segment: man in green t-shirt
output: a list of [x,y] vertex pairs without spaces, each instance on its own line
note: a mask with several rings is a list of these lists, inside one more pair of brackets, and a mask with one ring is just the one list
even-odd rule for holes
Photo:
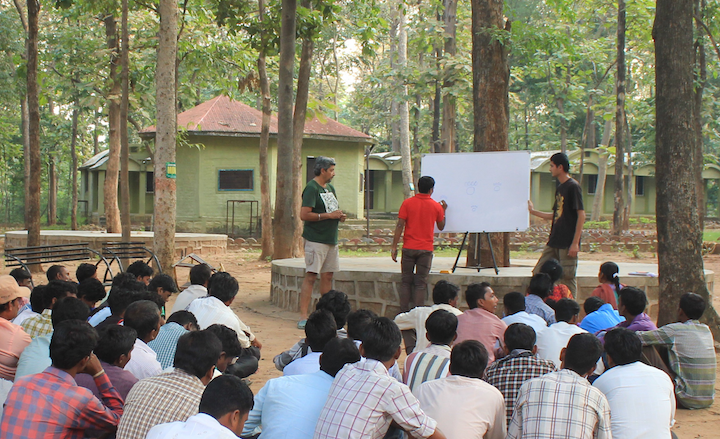
[[308,310],[315,281],[320,273],[320,293],[324,294],[331,290],[333,273],[339,270],[339,254],[337,245],[339,221],[344,221],[347,217],[339,208],[334,188],[330,183],[335,174],[335,159],[320,156],[316,160],[314,170],[314,179],[309,181],[302,194],[301,220],[305,222],[303,232],[306,269],[306,273],[300,294],[299,304],[301,317],[298,323],[298,329],[304,329],[308,314]]

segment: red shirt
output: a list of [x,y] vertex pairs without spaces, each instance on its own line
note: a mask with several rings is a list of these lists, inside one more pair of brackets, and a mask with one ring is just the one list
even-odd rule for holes
[[398,218],[405,220],[403,248],[408,249],[433,251],[434,228],[436,223],[444,219],[444,210],[440,204],[432,199],[429,194],[418,194],[413,197],[405,200],[400,207]]

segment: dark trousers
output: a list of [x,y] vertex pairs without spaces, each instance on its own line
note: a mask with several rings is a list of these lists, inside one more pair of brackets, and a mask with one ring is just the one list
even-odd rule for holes
[[[400,303],[401,311],[405,312],[417,306],[424,306],[427,296],[427,281],[432,263],[433,255],[433,251],[405,249],[403,247],[401,262],[402,280],[400,290]],[[412,307],[409,305],[412,300]]]
[[257,372],[259,366],[260,350],[255,347],[250,347],[243,350],[242,354],[240,355],[235,363],[227,367],[225,373],[234,375],[240,378],[245,378]]

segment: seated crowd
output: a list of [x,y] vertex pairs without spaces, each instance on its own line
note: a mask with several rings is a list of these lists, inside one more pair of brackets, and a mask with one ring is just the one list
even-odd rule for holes
[[[442,280],[433,287],[431,306],[419,306],[390,320],[364,308],[353,311],[347,295],[334,289],[320,297],[304,328],[305,337],[273,360],[284,376],[269,380],[254,397],[245,379],[257,371],[263,345],[230,307],[240,290],[237,280],[227,273],[213,273],[206,264],[191,268],[191,286],[181,293],[166,320],[165,303],[178,289],[172,277],[155,273],[140,260],[114,278],[107,297],[92,265],[80,264],[74,284],[66,267],[54,266],[47,270],[48,283],[28,290],[30,274],[20,268],[0,277],[0,401],[0,438],[78,438],[159,439],[172,438],[255,439],[508,438],[612,438],[643,439],[675,437],[672,431],[676,408],[701,409],[713,404],[716,364],[713,338],[708,327],[698,321],[707,307],[701,295],[686,292],[679,301],[678,322],[657,328],[645,312],[648,298],[642,290],[621,285],[614,266],[603,264],[599,278],[603,284],[581,306],[557,284],[559,265],[549,263],[547,271],[533,276],[526,294],[511,292],[502,297],[503,319],[497,316],[499,299],[488,283],[470,284],[464,293],[467,311],[458,310],[459,286]],[[407,355],[399,368],[404,342]]]

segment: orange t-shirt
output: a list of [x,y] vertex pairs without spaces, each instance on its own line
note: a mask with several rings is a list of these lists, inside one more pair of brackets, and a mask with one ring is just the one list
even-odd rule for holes
[[0,377],[13,382],[18,361],[22,352],[31,342],[31,337],[19,326],[14,324],[3,318],[0,318]]
[[405,220],[403,248],[405,249],[433,251],[434,229],[436,222],[444,220],[444,210],[440,204],[432,199],[429,194],[419,194],[405,200],[400,207],[398,218]]

